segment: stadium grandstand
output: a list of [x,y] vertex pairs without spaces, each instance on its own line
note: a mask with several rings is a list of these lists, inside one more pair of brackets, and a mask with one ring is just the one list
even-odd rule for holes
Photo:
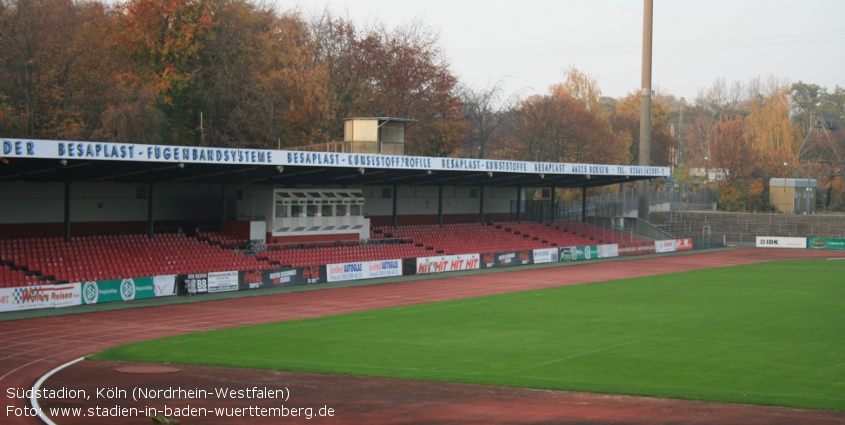
[[524,220],[525,193],[528,188],[587,188],[669,176],[668,168],[615,165],[552,163],[458,158],[442,158],[373,153],[293,151],[38,140],[2,139],[0,174],[0,287],[67,284],[167,276],[207,275],[220,272],[249,273],[381,260],[398,260],[637,242],[636,238],[579,220],[562,220],[553,214],[536,221]]

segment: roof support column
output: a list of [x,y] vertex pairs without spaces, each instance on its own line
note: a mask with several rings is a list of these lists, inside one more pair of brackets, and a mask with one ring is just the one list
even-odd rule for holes
[[393,228],[398,228],[398,185],[393,185],[392,210],[392,222]]
[[557,213],[556,206],[556,187],[552,186],[550,190],[551,190],[550,197],[550,221],[553,222],[556,220]]
[[581,221],[586,223],[587,219],[586,209],[587,187],[585,186],[583,187],[582,188],[582,208]]
[[479,222],[483,224],[484,222],[484,186],[480,184],[479,189]]
[[154,235],[153,205],[154,185],[154,172],[150,170],[149,174],[148,191],[148,208],[147,231],[147,235],[149,239],[153,239]]
[[70,207],[71,209],[71,182],[69,179],[64,182],[64,237],[65,242],[70,242],[71,238]]
[[227,208],[226,187],[226,183],[225,179],[221,185],[222,209],[220,219],[220,229],[221,233],[225,228],[225,226],[227,215]]
[[438,185],[438,223],[439,227],[443,228],[443,185]]
[[522,194],[523,190],[521,186],[517,186],[516,210],[516,219],[517,223],[521,223],[522,214],[521,209],[522,205]]

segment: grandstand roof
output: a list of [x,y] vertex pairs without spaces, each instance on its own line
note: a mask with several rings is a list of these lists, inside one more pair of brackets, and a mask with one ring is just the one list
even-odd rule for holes
[[246,183],[293,187],[306,185],[317,186],[396,185],[429,186],[446,185],[450,186],[549,187],[592,187],[669,176],[669,168],[620,165],[556,163],[482,159],[429,157],[371,154],[204,147],[42,140],[0,139],[0,181],[26,181],[39,182],[62,181],[117,182],[173,182],[241,184]]

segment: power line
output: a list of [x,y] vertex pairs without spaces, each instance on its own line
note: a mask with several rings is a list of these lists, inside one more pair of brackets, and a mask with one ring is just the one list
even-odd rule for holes
[[[845,42],[845,31],[830,31],[826,32],[803,33],[760,36],[709,39],[655,43],[654,50],[659,53],[666,53],[696,51],[742,49]],[[494,57],[547,57],[565,55],[600,55],[623,54],[640,54],[642,46],[637,43],[625,43],[623,44],[604,44],[582,45],[492,48],[488,49],[458,49],[453,52],[452,58],[468,59]]]

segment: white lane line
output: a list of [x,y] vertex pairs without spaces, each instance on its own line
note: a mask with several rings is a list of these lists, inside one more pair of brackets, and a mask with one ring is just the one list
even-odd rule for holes
[[50,418],[45,415],[40,407],[36,394],[45,381],[54,374],[69,366],[84,360],[85,357],[81,357],[77,359],[59,366],[50,371],[44,375],[34,384],[32,393],[30,399],[30,403],[37,413],[39,418],[48,425],[57,425]]
[[537,364],[514,370],[507,373],[513,373],[537,367],[539,367],[558,362],[574,358],[616,348],[651,340],[656,338],[647,338],[638,340],[606,347],[561,358],[542,363]]

